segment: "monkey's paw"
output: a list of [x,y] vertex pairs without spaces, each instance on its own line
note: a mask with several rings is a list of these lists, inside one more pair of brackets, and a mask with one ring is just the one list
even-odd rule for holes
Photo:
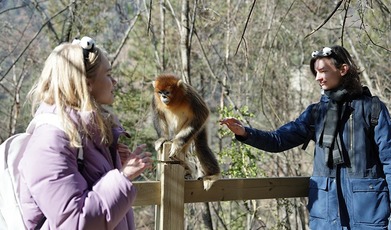
[[215,182],[221,178],[221,174],[219,172],[219,174],[203,176],[203,177],[197,179],[201,179],[203,180],[203,184],[204,190],[208,191],[211,188],[214,183]]
[[155,142],[155,150],[159,152],[160,151],[162,151],[163,145],[165,142],[170,141],[165,138],[160,138],[156,141]]
[[177,157],[182,150],[183,146],[183,145],[178,143],[178,141],[174,140],[171,146],[170,152],[169,154],[169,158],[176,159],[177,159]]

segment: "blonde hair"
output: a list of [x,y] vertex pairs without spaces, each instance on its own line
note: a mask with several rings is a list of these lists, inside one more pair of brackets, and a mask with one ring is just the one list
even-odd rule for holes
[[82,47],[78,44],[64,43],[54,49],[47,59],[40,77],[29,93],[28,96],[32,103],[32,108],[33,114],[36,110],[37,106],[43,102],[51,105],[55,105],[57,109],[66,133],[70,140],[71,147],[82,147],[80,136],[87,135],[90,139],[92,135],[87,126],[88,121],[80,118],[81,126],[78,130],[70,118],[69,113],[69,108],[74,109],[80,112],[86,112],[91,115],[92,122],[97,124],[97,129],[101,135],[101,142],[108,145],[112,142],[112,131],[113,119],[110,113],[102,108],[91,96],[88,89],[87,79],[93,80],[102,61],[102,55],[107,55],[102,50],[96,47],[88,54],[88,57],[84,58]]

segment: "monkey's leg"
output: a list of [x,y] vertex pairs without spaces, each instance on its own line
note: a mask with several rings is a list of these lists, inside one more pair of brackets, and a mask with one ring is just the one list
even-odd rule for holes
[[184,147],[184,146],[189,145],[197,134],[197,130],[202,127],[201,123],[200,126],[195,126],[199,124],[184,124],[182,129],[178,132],[172,140],[172,144],[169,157],[174,157],[181,152]]
[[[178,153],[173,156],[168,156],[173,160],[179,160],[181,161],[181,165],[184,167],[185,171],[185,176],[184,174],[185,179],[193,179],[194,177],[194,173],[196,170],[196,163],[191,161],[191,157],[189,152],[190,146],[190,144],[182,147]],[[180,158],[177,154],[184,154],[183,162]]]
[[154,146],[156,151],[158,152],[162,151],[163,145],[165,142],[169,141],[167,138],[163,137],[159,138],[156,142],[155,140],[155,146]]

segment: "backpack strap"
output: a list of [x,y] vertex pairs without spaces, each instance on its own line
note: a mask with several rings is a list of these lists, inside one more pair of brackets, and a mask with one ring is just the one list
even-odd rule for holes
[[308,146],[308,145],[312,138],[315,133],[315,123],[318,117],[319,112],[320,102],[319,102],[313,106],[311,112],[310,130],[310,131],[305,142],[303,144],[302,149],[305,150]]
[[381,105],[380,100],[378,96],[372,96],[371,113],[371,117],[370,124],[371,122],[371,127],[375,127],[378,123],[379,116],[381,111]]
[[379,115],[380,117],[381,107],[381,103],[379,97],[375,96],[372,96],[371,105],[371,110],[370,127],[369,132],[371,143],[371,153],[378,163],[378,164],[382,164],[381,163],[379,155],[379,150],[375,140],[374,134],[375,132],[375,127],[378,123]]
[[35,116],[29,124],[26,130],[26,132],[32,134],[36,128],[42,125],[47,124],[54,126],[62,130],[64,130],[64,128],[58,115],[51,113],[43,113]]

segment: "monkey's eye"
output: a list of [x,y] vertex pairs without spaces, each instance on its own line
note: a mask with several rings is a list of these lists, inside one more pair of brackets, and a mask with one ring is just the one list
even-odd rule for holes
[[161,95],[162,95],[166,96],[170,94],[170,92],[166,90],[161,90],[157,92]]

